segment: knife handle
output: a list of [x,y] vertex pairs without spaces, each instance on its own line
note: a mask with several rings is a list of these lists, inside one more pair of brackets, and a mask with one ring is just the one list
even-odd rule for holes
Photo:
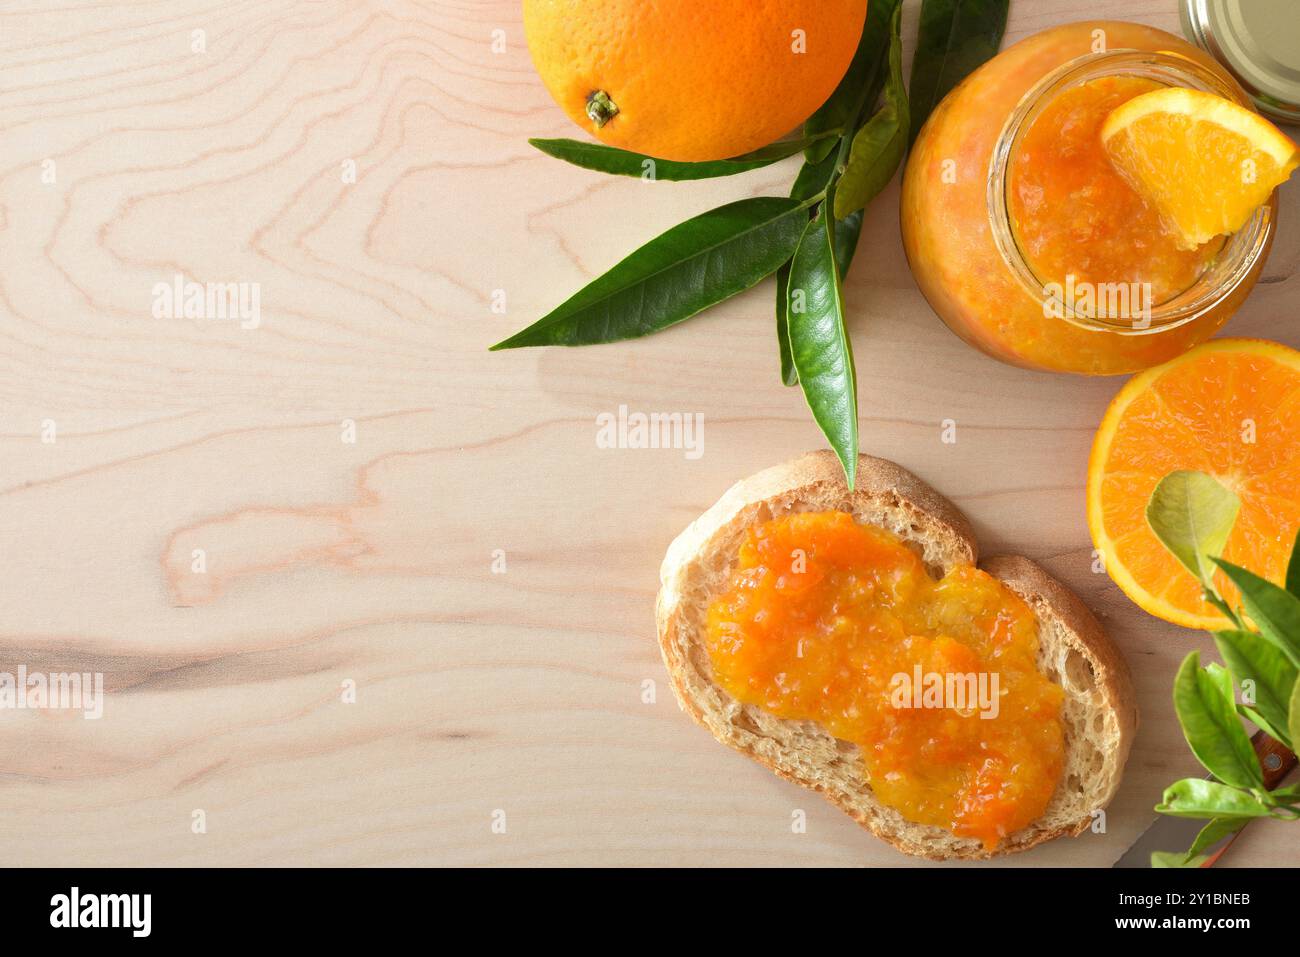
[[1263,772],[1265,788],[1269,790],[1276,788],[1297,764],[1297,757],[1282,744],[1272,738],[1262,731],[1257,731],[1250,741],[1260,761]]
[[[1258,731],[1251,737],[1251,744],[1260,762],[1263,773],[1265,787],[1268,791],[1276,788],[1297,765],[1297,756],[1281,744],[1262,731]],[[1212,867],[1241,834],[1240,829],[1225,841],[1199,867],[1204,868]]]

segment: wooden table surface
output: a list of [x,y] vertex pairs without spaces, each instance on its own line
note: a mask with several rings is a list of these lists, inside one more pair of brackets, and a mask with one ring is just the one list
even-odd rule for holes
[[[798,392],[779,385],[769,283],[668,333],[639,342],[582,350],[485,351],[651,236],[688,216],[742,196],[784,193],[797,161],[723,181],[657,185],[590,174],[534,153],[526,137],[576,135],[533,74],[515,0],[265,0],[74,3],[0,3],[0,516],[4,547],[0,671],[102,672],[108,692],[100,721],[66,711],[0,711],[0,841],[8,864],[155,865],[317,864],[910,865],[828,805],[718,745],[676,708],[653,637],[658,565],[668,541],[737,478],[823,443]],[[1148,618],[1094,571],[1082,504],[1085,462],[1094,427],[1121,382],[1032,374],[981,357],[943,328],[914,287],[898,238],[896,184],[873,205],[847,290],[859,374],[863,450],[895,459],[945,490],[974,520],[987,553],[1015,550],[1035,558],[1087,598],[1129,657],[1140,697],[1142,726],[1105,834],[1055,842],[1012,861],[1024,865],[1108,865],[1145,824],[1164,784],[1197,770],[1173,717],[1169,691],[1177,661],[1207,640]],[[1300,345],[1300,201],[1292,183],[1267,272],[1229,331]],[[596,417],[619,409],[704,414],[705,454],[597,448]],[[154,317],[155,284],[191,280],[258,284],[261,323]],[[1178,30],[1175,0],[1014,0],[1008,42],[1058,22],[1110,14]],[[1247,829],[1228,865],[1294,864],[1300,828],[1265,821]],[[941,442],[943,420],[956,421],[958,442]],[[807,811],[807,833],[792,833],[794,811]],[[907,0],[908,49],[919,4]]]

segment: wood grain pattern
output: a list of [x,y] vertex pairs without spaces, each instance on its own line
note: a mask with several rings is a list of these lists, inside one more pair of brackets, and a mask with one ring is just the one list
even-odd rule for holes
[[[798,392],[780,387],[768,284],[660,337],[621,346],[488,355],[486,346],[535,318],[640,242],[692,214],[739,197],[785,191],[795,161],[725,181],[654,185],[584,173],[531,151],[526,137],[572,135],[530,68],[516,0],[274,0],[69,3],[0,3],[0,510],[6,582],[0,607],[0,670],[103,671],[109,693],[101,721],[57,711],[0,711],[0,840],[13,864],[911,864],[825,804],[721,748],[676,710],[652,637],[658,563],[669,540],[736,478],[822,443]],[[1092,565],[1081,502],[1091,431],[1120,382],[1026,374],[969,351],[932,314],[911,282],[898,237],[896,185],[873,205],[847,292],[859,372],[864,450],[895,459],[950,493],[977,525],[986,553],[1014,549],[1039,560],[1098,609],[1133,664],[1144,721],[1107,833],[1047,845],[1015,863],[1108,865],[1147,822],[1162,785],[1194,769],[1168,700],[1177,660],[1206,642],[1142,615]],[[1267,275],[1229,330],[1300,345],[1300,203],[1292,183]],[[618,408],[704,413],[705,455],[597,449],[594,418]],[[258,283],[262,323],[153,318],[152,290],[178,273],[196,281]],[[1017,0],[1009,41],[1064,20],[1113,15],[1177,29],[1173,2]],[[1226,865],[1294,864],[1300,827],[1252,824]],[[940,442],[942,420],[957,421],[958,443]],[[791,833],[793,810],[807,810],[807,834]],[[191,832],[194,810],[206,812],[207,833]]]

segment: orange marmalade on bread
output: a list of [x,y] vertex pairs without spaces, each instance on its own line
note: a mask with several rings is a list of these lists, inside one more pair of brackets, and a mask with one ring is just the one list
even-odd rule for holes
[[[735,698],[784,719],[815,721],[837,738],[859,745],[869,783],[877,798],[912,822],[940,826],[959,836],[979,839],[987,850],[1043,815],[1064,768],[1063,689],[1037,670],[1038,626],[1031,609],[1005,585],[971,565],[958,566],[936,581],[919,556],[888,530],[860,524],[841,511],[790,514],[749,529],[728,588],[709,605],[705,640],[717,683]],[[973,690],[980,681],[993,697]]]

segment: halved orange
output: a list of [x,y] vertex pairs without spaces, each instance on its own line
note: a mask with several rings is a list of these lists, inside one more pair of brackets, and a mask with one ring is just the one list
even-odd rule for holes
[[1182,248],[1193,249],[1217,236],[1236,233],[1300,163],[1300,150],[1268,120],[1239,104],[1203,91],[1168,87],[1133,98],[1111,112],[1102,127],[1101,136],[1110,159],[1138,193],[1151,203],[1179,237]]
[[[1190,628],[1226,628],[1227,619],[1203,599],[1199,582],[1161,544],[1146,522],[1145,509],[1157,482],[1172,470],[1193,469],[1211,474],[1240,497],[1241,510],[1222,557],[1281,584],[1300,520],[1300,352],[1277,343],[1250,339],[1218,339],[1132,378],[1112,401],[1095,438],[1088,469],[1087,508],[1090,532],[1110,576],[1136,604],[1155,616]],[[1238,593],[1220,572],[1214,580],[1220,594],[1235,606]]]

